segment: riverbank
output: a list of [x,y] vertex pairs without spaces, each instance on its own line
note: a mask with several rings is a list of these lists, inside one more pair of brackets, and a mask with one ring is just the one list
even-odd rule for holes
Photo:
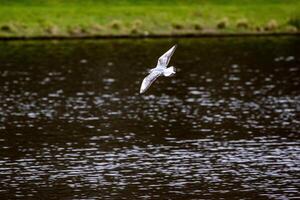
[[57,36],[52,35],[38,36],[16,36],[4,37],[0,37],[0,41],[23,40],[62,40],[85,39],[138,39],[149,38],[153,39],[158,38],[156,39],[163,38],[205,38],[209,37],[213,38],[220,37],[220,38],[225,37],[264,37],[268,36],[269,37],[292,36],[300,36],[300,32],[299,31],[297,32],[263,32],[257,33],[259,32],[237,33],[191,33],[169,34],[159,34],[161,35],[155,34],[144,35],[142,34],[127,34],[121,35],[123,34],[115,35],[79,35],[73,36],[75,35],[69,36],[70,35],[61,36],[57,35]]
[[161,5],[159,1],[143,1],[144,3],[137,3],[133,0],[129,1],[122,1],[118,3],[104,3],[89,1],[82,3],[75,1],[75,3],[56,1],[46,1],[42,3],[34,1],[27,1],[31,3],[16,0],[13,4],[6,1],[2,2],[0,8],[0,38],[67,38],[104,37],[141,37],[180,36],[232,35],[242,35],[257,34],[261,35],[272,34],[288,34],[299,33],[300,29],[300,2],[292,0],[284,1],[263,1],[259,0],[238,2],[232,1],[223,2],[215,0],[210,2],[193,0],[185,3],[178,0],[165,2]]

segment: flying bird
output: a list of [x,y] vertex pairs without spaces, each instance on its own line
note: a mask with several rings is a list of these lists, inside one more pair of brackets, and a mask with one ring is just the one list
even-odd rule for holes
[[175,45],[170,49],[158,59],[158,62],[156,67],[152,69],[149,70],[149,75],[145,77],[143,81],[140,89],[140,93],[144,93],[159,76],[167,76],[165,77],[171,76],[175,74],[175,67],[172,66],[167,68],[167,67],[172,56],[177,46],[178,45]]

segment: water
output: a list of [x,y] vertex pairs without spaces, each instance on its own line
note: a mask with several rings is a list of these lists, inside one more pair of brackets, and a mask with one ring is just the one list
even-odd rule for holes
[[[0,43],[0,195],[4,199],[59,199],[223,199],[295,199],[299,197],[300,167],[300,37],[254,37],[250,38],[213,38],[161,40],[100,40],[70,41],[13,41]],[[170,63],[178,67],[176,77],[158,79],[145,95],[138,95],[140,84],[148,69],[155,65],[159,56],[176,42],[179,46]]]

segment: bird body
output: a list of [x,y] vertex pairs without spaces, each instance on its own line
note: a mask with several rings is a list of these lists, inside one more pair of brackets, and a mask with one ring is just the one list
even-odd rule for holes
[[166,77],[174,75],[176,72],[176,71],[175,67],[172,66],[167,68],[167,66],[169,63],[170,59],[173,54],[175,50],[177,45],[175,45],[170,49],[158,59],[158,62],[156,67],[150,70],[149,71],[149,75],[145,77],[143,81],[140,89],[140,93],[144,93],[159,76],[166,76]]

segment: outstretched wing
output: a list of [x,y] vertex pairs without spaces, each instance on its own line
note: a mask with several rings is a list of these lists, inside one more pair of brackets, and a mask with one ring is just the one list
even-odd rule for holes
[[156,67],[159,68],[166,68],[177,46],[178,45],[175,45],[170,49],[158,59],[158,62]]
[[143,81],[140,89],[140,93],[144,93],[151,85],[162,73],[158,71],[152,71],[149,75],[145,77]]

